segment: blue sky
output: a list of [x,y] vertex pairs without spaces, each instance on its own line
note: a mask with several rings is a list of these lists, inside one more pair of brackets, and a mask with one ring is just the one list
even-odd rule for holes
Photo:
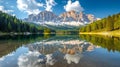
[[22,19],[27,17],[28,15],[33,14],[38,14],[39,12],[47,10],[47,11],[51,11],[58,15],[62,13],[67,11],[74,10],[78,12],[83,12],[88,14],[92,14],[96,16],[96,17],[100,17],[101,18],[105,17],[109,15],[115,14],[120,12],[120,0],[0,0],[0,10],[7,13],[14,15],[18,18]]

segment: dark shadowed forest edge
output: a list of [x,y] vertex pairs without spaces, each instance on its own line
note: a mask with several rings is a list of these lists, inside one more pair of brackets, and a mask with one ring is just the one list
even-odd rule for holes
[[102,35],[115,36],[120,36],[120,13],[110,16],[106,17],[108,18],[104,18],[100,20],[96,21],[85,26],[80,28],[80,30],[79,34],[93,34]]

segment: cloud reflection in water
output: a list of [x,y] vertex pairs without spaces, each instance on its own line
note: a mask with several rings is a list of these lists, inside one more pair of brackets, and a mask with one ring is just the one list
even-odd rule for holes
[[25,54],[20,56],[18,59],[18,63],[19,67],[39,67],[45,65],[43,64],[52,65],[55,63],[55,59],[53,59],[53,55],[51,54],[44,55],[36,51],[33,52],[29,51],[29,52]]
[[[85,56],[82,55],[83,52],[87,51],[91,51],[95,49],[96,47],[91,44],[90,43],[78,40],[69,40],[65,41],[57,40],[59,41],[55,40],[50,40],[48,41],[40,42],[29,44],[27,45],[29,49],[29,52],[20,56],[18,60],[18,63],[19,67],[43,67],[47,65],[53,65],[61,60],[63,61],[64,63],[69,64],[73,63],[77,64],[79,63],[81,58]],[[67,60],[65,61],[62,60]]]

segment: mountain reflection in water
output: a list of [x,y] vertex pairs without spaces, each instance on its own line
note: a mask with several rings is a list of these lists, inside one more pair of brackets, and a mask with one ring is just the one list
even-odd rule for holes
[[62,62],[60,61],[64,62],[61,60],[65,60],[64,63],[68,63],[69,64],[73,63],[77,64],[79,63],[81,58],[83,57],[82,53],[86,51],[91,51],[95,49],[97,47],[93,45],[88,42],[77,40],[66,40],[68,41],[62,40],[44,40],[39,42],[33,43],[26,45],[29,49],[29,52],[20,56],[18,59],[18,63],[19,67],[37,67],[47,65],[53,65],[58,62]]
[[[120,63],[120,53],[118,52],[120,47],[119,40],[120,38],[115,38],[103,37],[83,35],[77,36],[78,35],[62,36],[55,36],[33,35],[27,36],[7,36],[1,37],[0,42],[1,49],[0,50],[0,67],[81,67],[79,66],[84,67],[114,67],[112,66],[118,67],[120,66],[119,61]],[[113,52],[108,50],[114,50]]]

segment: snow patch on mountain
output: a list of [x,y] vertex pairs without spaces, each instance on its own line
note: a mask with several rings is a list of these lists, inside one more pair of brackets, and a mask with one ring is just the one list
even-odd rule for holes
[[59,26],[59,25],[62,26],[68,25],[69,26],[76,26],[85,25],[82,23],[73,21],[71,22],[62,22],[58,23],[52,22],[45,22],[43,23],[39,22],[35,22],[33,23],[39,24],[44,26],[45,25]]

